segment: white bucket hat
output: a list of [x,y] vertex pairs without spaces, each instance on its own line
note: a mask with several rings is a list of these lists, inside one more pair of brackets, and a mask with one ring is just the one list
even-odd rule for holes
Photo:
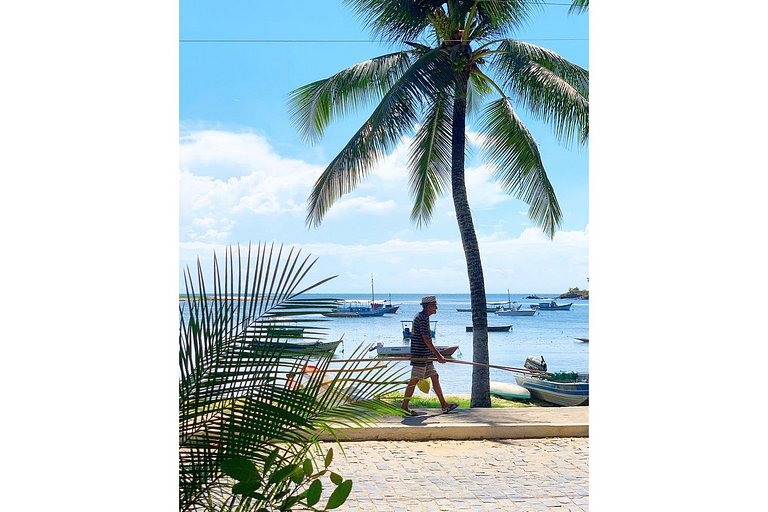
[[423,296],[421,300],[421,305],[436,304],[437,304],[437,301],[436,296]]

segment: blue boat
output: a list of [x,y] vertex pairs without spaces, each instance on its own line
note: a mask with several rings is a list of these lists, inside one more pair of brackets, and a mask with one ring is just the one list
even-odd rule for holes
[[[405,340],[410,340],[411,336],[411,327],[412,321],[401,321],[403,338]],[[430,320],[430,335],[433,340],[436,336],[436,325],[437,321]]]
[[322,313],[323,316],[330,317],[379,317],[384,315],[386,311],[385,308],[373,309],[370,304],[359,301],[344,301],[331,312]]

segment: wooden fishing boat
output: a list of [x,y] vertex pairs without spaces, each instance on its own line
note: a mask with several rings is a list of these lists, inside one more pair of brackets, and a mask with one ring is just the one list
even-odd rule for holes
[[[486,311],[489,313],[493,313],[503,308],[503,307],[506,302],[486,302]],[[470,308],[456,308],[457,312],[472,312],[471,306]]]
[[510,400],[525,401],[530,399],[531,395],[530,391],[520,385],[496,381],[490,381],[490,394],[506,399]]
[[565,311],[570,309],[573,303],[562,304],[558,304],[554,301],[550,301],[546,302],[540,302],[535,305],[531,305],[530,308],[535,310],[544,311],[561,310]]
[[[487,332],[508,332],[512,329],[512,325],[505,325],[501,326],[488,326],[487,330],[489,331]],[[466,332],[473,332],[473,326],[466,326]]]
[[[398,346],[385,346],[380,341],[369,350],[376,350],[379,356],[401,356],[405,357],[410,356],[410,344],[406,344]],[[436,345],[435,348],[445,357],[451,357],[458,349],[458,345]]]
[[527,389],[533,397],[559,406],[578,406],[588,401],[589,395],[589,382],[588,373],[574,372],[557,372],[553,373],[529,374],[515,374],[517,384]]
[[251,345],[256,349],[293,353],[300,352],[306,354],[331,352],[335,352],[341,340],[330,342],[311,341],[303,342],[266,342],[256,341]]
[[384,315],[386,311],[386,308],[382,308],[374,310],[371,305],[360,301],[343,301],[331,312],[322,313],[323,316],[337,318],[360,317],[380,317]]

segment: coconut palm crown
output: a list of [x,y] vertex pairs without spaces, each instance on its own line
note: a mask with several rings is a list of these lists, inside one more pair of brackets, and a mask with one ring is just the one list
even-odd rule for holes
[[[291,117],[306,141],[317,142],[332,119],[371,104],[374,111],[318,178],[308,199],[307,224],[318,226],[335,201],[352,190],[403,137],[413,135],[408,166],[410,194],[414,200],[410,218],[420,227],[429,224],[438,198],[451,191],[467,264],[473,313],[473,361],[488,365],[486,298],[480,254],[465,185],[466,119],[476,118],[483,156],[496,166],[494,176],[503,190],[528,204],[528,218],[551,238],[562,222],[562,214],[535,140],[518,115],[519,108],[551,126],[557,139],[565,144],[585,144],[588,138],[588,71],[540,46],[509,38],[541,4],[537,1],[519,0],[346,0],[378,38],[406,48],[365,61],[291,92]],[[472,407],[490,407],[488,368],[473,367]]]

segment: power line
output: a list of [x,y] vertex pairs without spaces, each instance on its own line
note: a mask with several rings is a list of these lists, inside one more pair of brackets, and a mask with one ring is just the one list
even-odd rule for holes
[[[179,43],[371,43],[388,44],[392,41],[374,40],[344,40],[322,39],[180,39]],[[526,37],[525,41],[588,41],[588,38],[546,38]]]

